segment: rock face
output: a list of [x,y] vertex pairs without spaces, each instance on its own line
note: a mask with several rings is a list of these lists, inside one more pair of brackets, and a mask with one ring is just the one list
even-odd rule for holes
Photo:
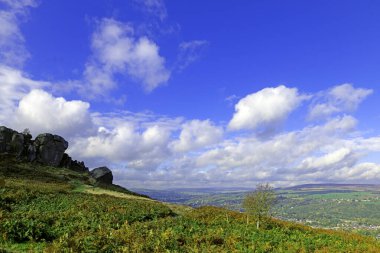
[[[20,133],[4,126],[0,126],[0,154],[13,154],[20,160],[26,162],[35,162],[55,167],[63,167],[77,172],[88,173],[89,169],[85,166],[84,162],[74,160],[67,154],[65,152],[68,147],[68,142],[60,136],[48,133],[40,134],[32,141],[32,136],[27,128],[23,133]],[[98,182],[112,185],[113,177],[111,170],[106,167],[100,167],[91,171],[91,176]]]
[[2,153],[7,152],[11,152],[11,144],[12,138],[14,133],[18,133],[17,132],[13,130],[3,126],[0,126],[0,152]]
[[24,144],[25,140],[24,135],[19,133],[15,132],[12,137],[12,139],[10,143],[11,145],[11,150],[15,153],[16,153],[18,157],[21,157],[23,155],[24,149]]
[[59,166],[62,167],[64,167],[70,169],[74,171],[81,172],[89,172],[89,169],[85,166],[84,162],[80,162],[76,160],[72,160],[72,158],[67,154],[65,152]]
[[[68,146],[68,142],[63,138],[57,135],[53,135],[48,133],[38,135],[36,139],[32,141],[32,137],[28,130],[26,130],[22,133],[20,133],[4,126],[0,126],[0,153],[7,153],[16,155],[19,160],[30,162],[38,162],[42,164],[56,167],[60,165],[65,153],[64,153]],[[85,172],[85,167],[83,163],[75,161],[73,165],[76,168],[82,168]]]
[[63,157],[65,151],[68,147],[68,142],[58,135],[54,135],[47,133],[44,134],[41,134],[37,136],[34,142],[34,146],[36,147],[37,155],[37,159],[44,164],[56,167],[60,164]]
[[113,178],[112,171],[106,167],[98,167],[100,168],[96,168],[90,172],[91,176],[98,182],[108,184],[112,184]]

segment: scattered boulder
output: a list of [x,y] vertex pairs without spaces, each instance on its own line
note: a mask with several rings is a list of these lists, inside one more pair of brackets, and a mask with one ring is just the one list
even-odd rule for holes
[[102,183],[108,184],[112,184],[113,178],[112,171],[106,167],[98,167],[100,168],[96,168],[90,172],[90,174],[97,182]]
[[65,139],[60,136],[47,133],[41,134],[37,136],[34,142],[34,146],[36,147],[37,155],[37,160],[44,164],[56,167],[60,165],[62,159],[65,151],[68,147],[68,143]]

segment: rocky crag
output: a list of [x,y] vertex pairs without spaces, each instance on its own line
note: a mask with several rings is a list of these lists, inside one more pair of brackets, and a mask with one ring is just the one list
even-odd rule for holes
[[54,167],[66,168],[77,172],[88,173],[98,182],[108,184],[112,184],[113,178],[112,171],[105,167],[96,168],[90,172],[83,162],[74,160],[65,152],[69,144],[63,137],[48,133],[40,134],[33,140],[31,134],[26,130],[22,133],[20,133],[4,126],[0,126],[0,154],[13,154],[20,160],[24,162],[37,163]]

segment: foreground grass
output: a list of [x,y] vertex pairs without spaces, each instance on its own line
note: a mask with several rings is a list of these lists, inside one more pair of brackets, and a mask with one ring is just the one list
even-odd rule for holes
[[254,221],[247,225],[245,215],[240,213],[214,207],[204,207],[196,209],[181,209],[181,215],[177,215],[165,205],[156,201],[133,198],[129,198],[73,192],[74,188],[71,184],[41,183],[33,180],[5,179],[2,184],[0,192],[0,232],[1,236],[0,247],[4,250],[24,252],[29,250],[37,252],[151,252],[228,252],[379,252],[380,244],[373,239],[352,234],[326,230],[317,230],[304,226],[277,220],[268,220],[261,230],[256,230]]
[[[248,225],[244,214],[214,207],[204,207],[195,209],[162,203],[131,194],[126,190],[115,187],[115,191],[88,184],[85,175],[72,175],[70,180],[62,179],[58,171],[43,180],[18,176],[8,176],[3,170],[3,175],[0,179],[0,252],[149,252],[380,252],[380,243],[371,238],[337,231],[315,229],[297,224],[270,219],[258,231],[253,220]],[[29,168],[28,175],[37,173]],[[0,173],[2,168],[0,163]]]

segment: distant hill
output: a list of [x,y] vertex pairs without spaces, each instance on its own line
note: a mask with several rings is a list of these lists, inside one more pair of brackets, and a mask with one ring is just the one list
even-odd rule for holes
[[280,190],[292,189],[293,190],[304,189],[323,188],[347,189],[347,188],[352,189],[380,189],[380,184],[334,184],[328,183],[330,184],[307,184],[292,186],[291,187],[277,188]]

